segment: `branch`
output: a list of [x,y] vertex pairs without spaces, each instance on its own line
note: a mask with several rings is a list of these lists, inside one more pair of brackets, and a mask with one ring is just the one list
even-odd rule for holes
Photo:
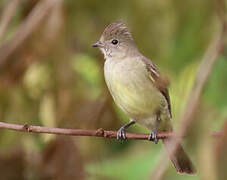
[[0,42],[5,32],[6,31],[9,24],[11,20],[11,19],[15,13],[19,4],[20,1],[21,3],[21,0],[14,0],[10,1],[4,9],[2,15],[0,25]]
[[[193,86],[190,93],[184,112],[181,118],[181,122],[179,130],[180,131],[176,133],[177,140],[172,143],[172,148],[169,153],[169,154],[174,155],[174,154],[181,142],[183,137],[185,136],[193,123],[195,119],[196,111],[198,109],[202,93],[206,85],[212,71],[217,60],[219,56],[222,52],[224,44],[225,36],[227,32],[227,22],[223,20],[225,19],[223,18],[219,18],[221,22],[221,31],[212,42],[206,52],[198,69]],[[167,152],[163,157],[154,171],[151,177],[152,180],[159,180],[163,179],[163,176],[168,166],[168,161],[166,161],[167,157],[168,157]]]
[[21,23],[21,24],[16,31],[12,39],[7,42],[0,47],[0,70],[4,68],[3,66],[8,63],[7,61],[9,56],[29,37],[40,24],[45,18],[48,14],[48,13],[55,5],[61,1],[62,0],[41,0],[41,1],[37,3],[37,4],[25,20],[25,21]]
[[[77,136],[92,136],[97,137],[112,138],[116,138],[117,136],[117,131],[111,131],[103,130],[102,128],[95,130],[72,129],[64,128],[54,128],[39,126],[30,125],[26,124],[24,125],[14,124],[10,123],[0,122],[0,129],[6,129],[11,130],[24,132],[31,133],[43,133],[60,135]],[[126,133],[126,137],[127,139],[144,140],[148,140],[149,134],[130,133]],[[169,132],[161,132],[157,134],[157,138],[160,139],[164,139],[166,138],[175,136],[175,133]],[[221,136],[223,132],[217,131],[216,132],[212,132],[211,136],[217,137]]]

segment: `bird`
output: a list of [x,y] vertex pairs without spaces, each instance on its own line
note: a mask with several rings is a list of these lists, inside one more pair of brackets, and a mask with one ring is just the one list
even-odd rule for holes
[[[105,81],[114,101],[119,108],[129,117],[130,121],[121,127],[117,132],[117,140],[126,139],[126,129],[132,125],[137,123],[145,127],[151,131],[148,139],[158,144],[157,132],[169,132],[173,131],[172,121],[171,123],[172,116],[169,92],[168,91],[168,83],[158,70],[154,63],[140,52],[126,24],[119,20],[110,24],[106,27],[99,40],[91,46],[99,48],[104,55],[105,62],[104,63],[104,73]],[[176,150],[174,154],[170,154],[171,144],[171,138],[167,138],[162,140],[162,142],[169,155],[170,159],[175,168],[178,173],[194,174],[196,172],[194,166],[181,145]]]

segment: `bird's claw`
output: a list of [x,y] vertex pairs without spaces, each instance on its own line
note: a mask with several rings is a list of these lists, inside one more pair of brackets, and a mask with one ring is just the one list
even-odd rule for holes
[[149,141],[153,141],[156,145],[158,143],[157,132],[151,132],[148,138]]
[[117,131],[117,140],[126,140],[126,136],[125,129],[126,128],[122,127]]

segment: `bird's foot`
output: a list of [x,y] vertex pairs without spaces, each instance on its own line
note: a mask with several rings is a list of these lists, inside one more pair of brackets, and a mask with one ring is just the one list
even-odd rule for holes
[[117,132],[117,140],[126,140],[125,126],[124,128],[124,126],[120,128]]
[[153,141],[156,145],[158,142],[157,133],[158,132],[154,131],[152,132],[151,132],[148,138],[149,141]]

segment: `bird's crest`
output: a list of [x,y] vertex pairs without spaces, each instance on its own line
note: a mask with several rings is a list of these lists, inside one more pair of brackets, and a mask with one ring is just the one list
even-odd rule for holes
[[112,23],[106,27],[103,33],[104,38],[106,39],[110,39],[114,37],[122,37],[133,40],[132,39],[131,33],[129,31],[127,27],[123,22],[118,20],[119,21],[117,21],[113,23]]

